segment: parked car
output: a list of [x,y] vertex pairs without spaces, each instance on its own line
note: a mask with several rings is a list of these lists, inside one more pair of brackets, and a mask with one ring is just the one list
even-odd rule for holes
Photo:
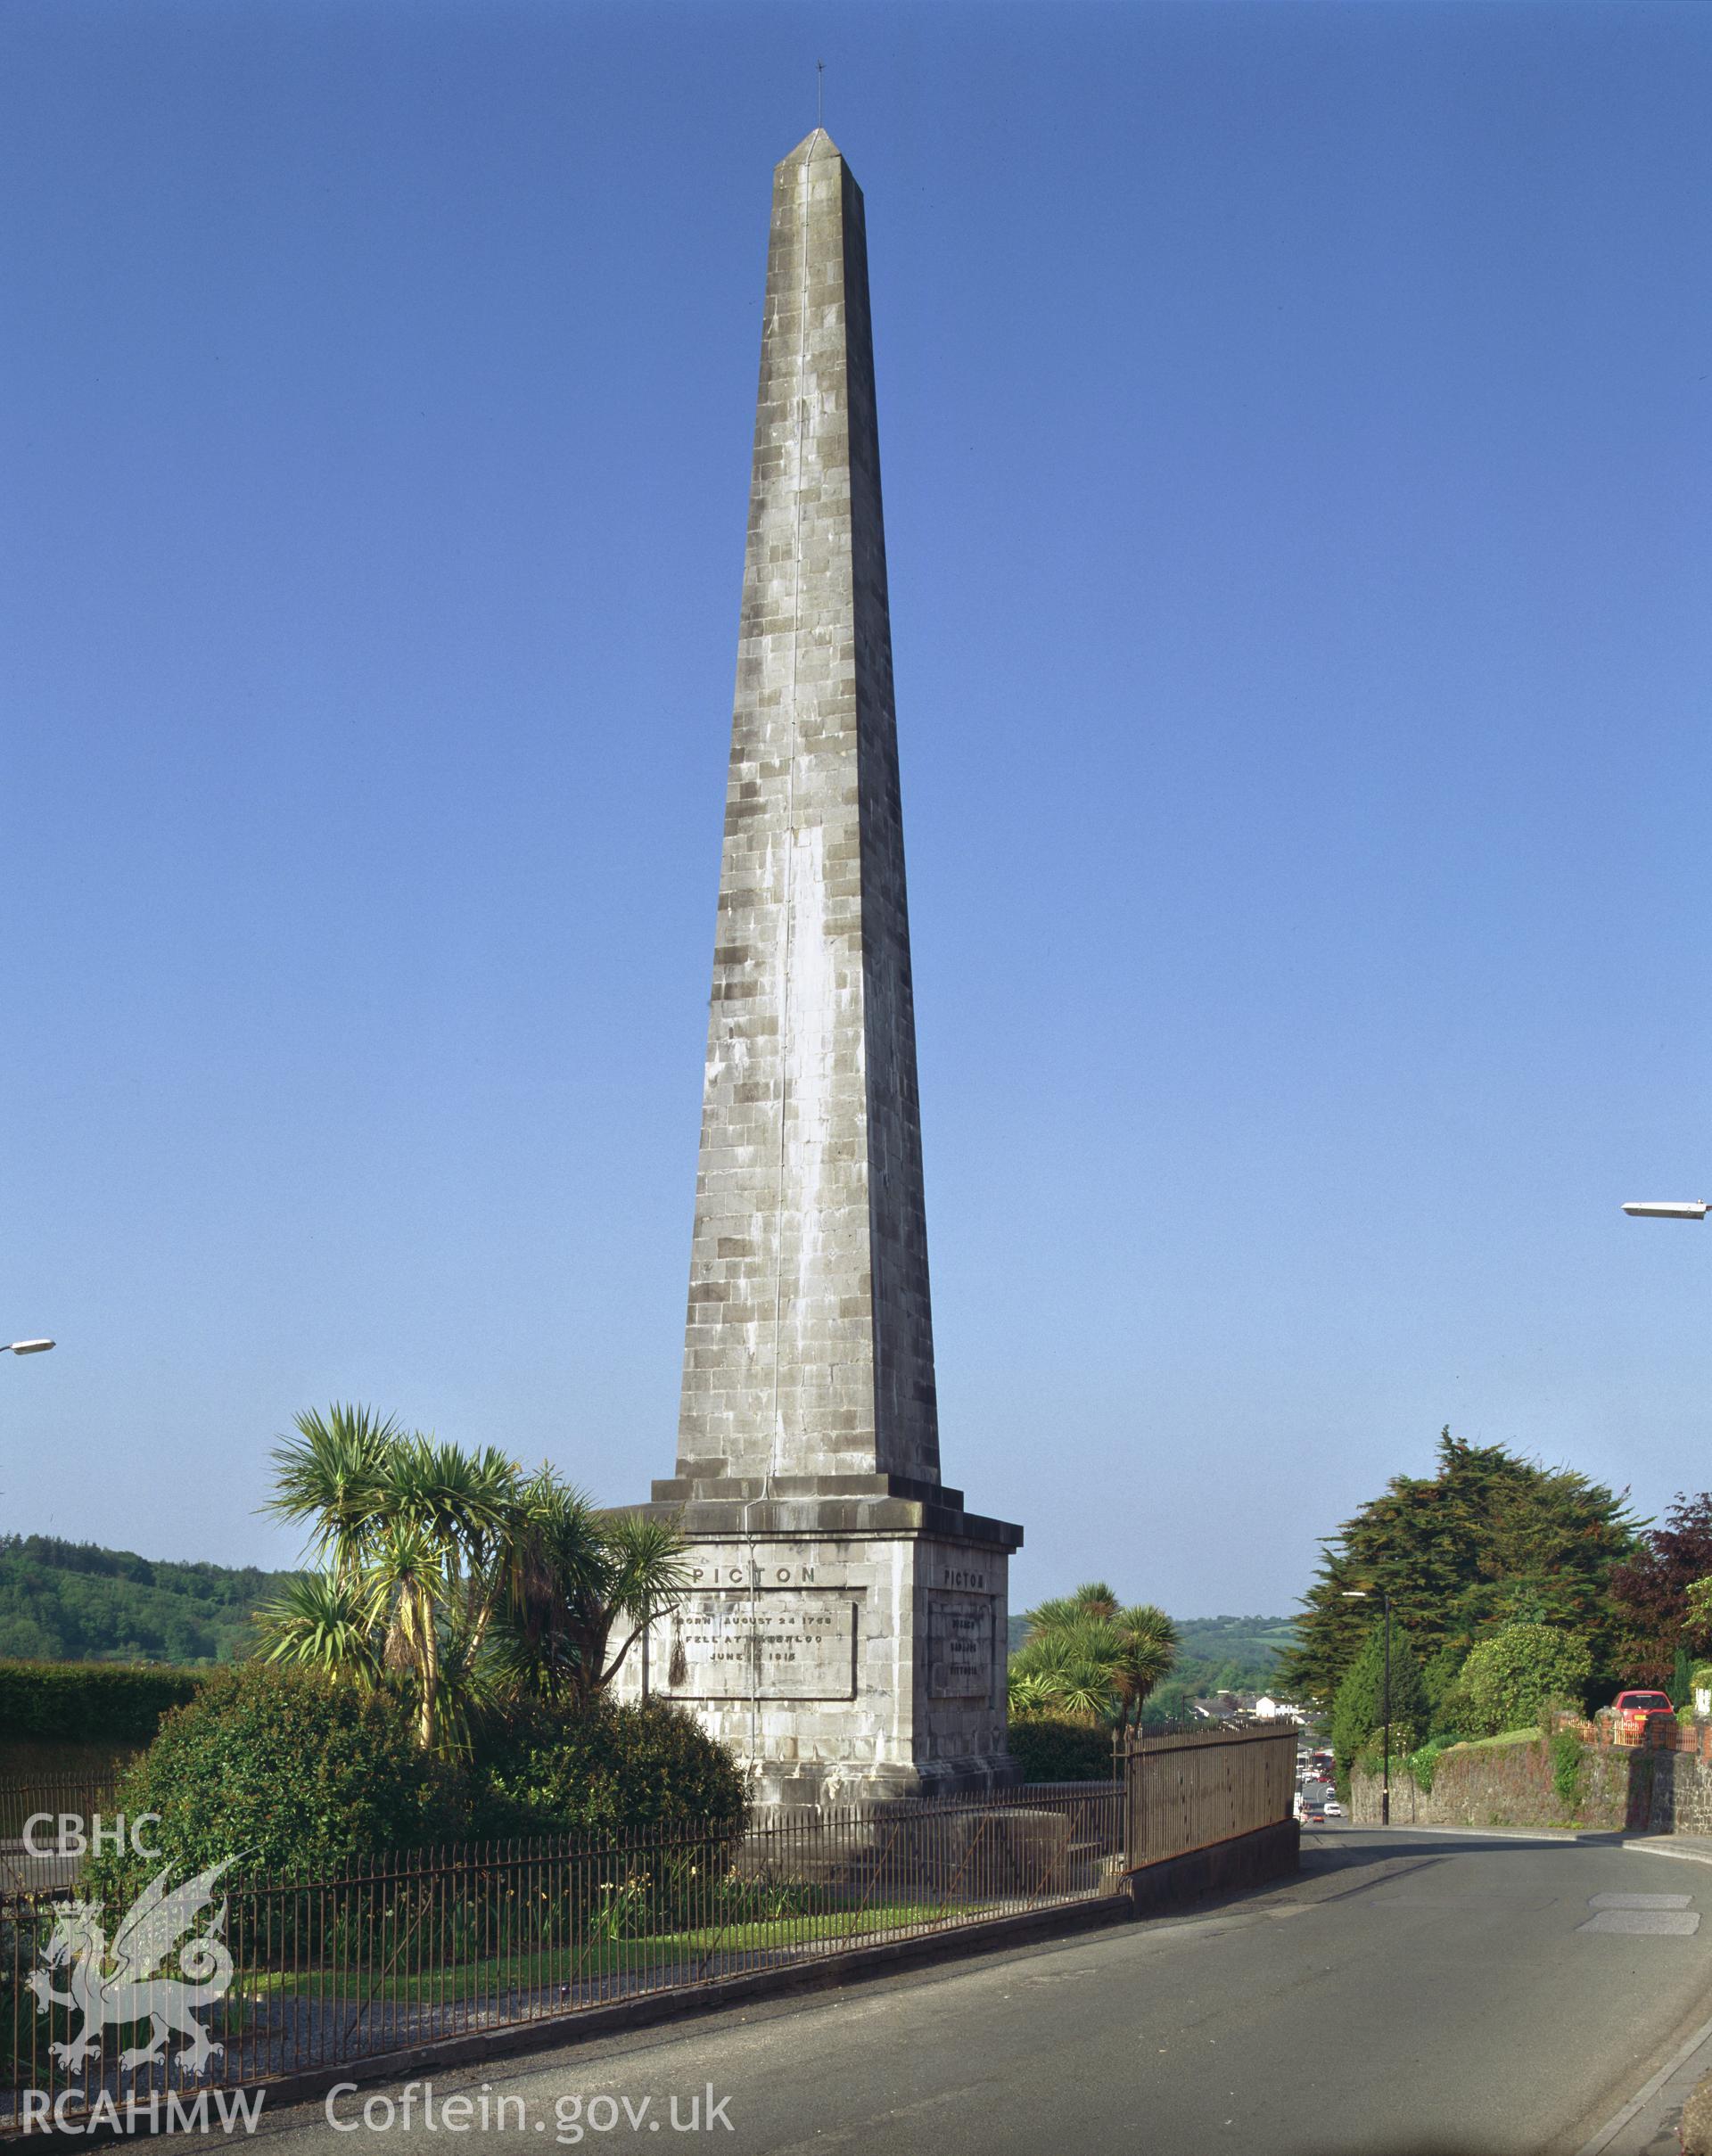
[[1657,1716],[1674,1717],[1675,1711],[1667,1694],[1657,1690],[1632,1689],[1619,1692],[1609,1711],[1619,1739],[1635,1744],[1642,1740],[1653,1718]]

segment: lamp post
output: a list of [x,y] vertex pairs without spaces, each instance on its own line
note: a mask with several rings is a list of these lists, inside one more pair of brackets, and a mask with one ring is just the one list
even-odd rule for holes
[[[1390,1811],[1390,1757],[1391,1603],[1387,1590],[1380,1589],[1379,1592],[1384,1609],[1384,1675],[1382,1701],[1382,1760],[1381,1825],[1388,1828]],[[1342,1599],[1370,1599],[1370,1590],[1343,1591]]]
[[0,1353],[12,1353],[17,1355],[31,1354],[47,1351],[54,1347],[56,1343],[51,1338],[33,1338],[0,1345]]
[[1633,1217],[1703,1220],[1712,1209],[1712,1201],[1628,1201],[1624,1204],[1622,1209],[1626,1214]]

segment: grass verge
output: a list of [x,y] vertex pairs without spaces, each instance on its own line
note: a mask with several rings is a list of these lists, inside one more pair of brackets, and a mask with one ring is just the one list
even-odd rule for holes
[[562,1947],[542,1946],[425,1970],[388,1973],[346,1966],[294,1971],[245,1972],[235,1987],[247,2005],[293,1999],[418,2004],[440,2004],[597,1981],[612,1976],[644,1974],[699,1962],[716,1963],[724,1956],[867,1938],[904,1928],[923,1928],[982,1913],[975,1905],[936,1904],[886,1905],[697,1929],[638,1938],[600,1938]]

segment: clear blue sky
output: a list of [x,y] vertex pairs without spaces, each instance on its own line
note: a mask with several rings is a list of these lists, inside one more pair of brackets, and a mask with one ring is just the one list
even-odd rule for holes
[[0,1523],[179,1556],[284,1562],[295,1545],[257,1519],[268,1446],[300,1406],[354,1396],[450,1436],[550,1457],[605,1502],[638,1497],[671,1461],[771,164],[813,124],[815,59],[827,62],[827,120],[868,195],[910,860],[945,1475],[1027,1529],[1017,1604],[1098,1573],[1184,1614],[1288,1608],[1330,1528],[1452,1426],[1631,1485],[1645,1510],[1712,1480],[1712,1230],[1625,1222],[1625,1197],[1712,1195],[1708,649],[1712,9],[1702,4],[589,6],[494,0],[9,0],[0,21],[0,685],[4,723],[4,1334],[54,1332],[58,1353],[0,1367]]

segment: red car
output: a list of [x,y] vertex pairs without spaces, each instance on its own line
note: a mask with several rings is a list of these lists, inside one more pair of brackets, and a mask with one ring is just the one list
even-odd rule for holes
[[1658,1715],[1672,1716],[1675,1711],[1667,1694],[1657,1690],[1628,1690],[1618,1693],[1610,1711],[1618,1730],[1632,1741],[1638,1741],[1644,1736],[1650,1717]]

